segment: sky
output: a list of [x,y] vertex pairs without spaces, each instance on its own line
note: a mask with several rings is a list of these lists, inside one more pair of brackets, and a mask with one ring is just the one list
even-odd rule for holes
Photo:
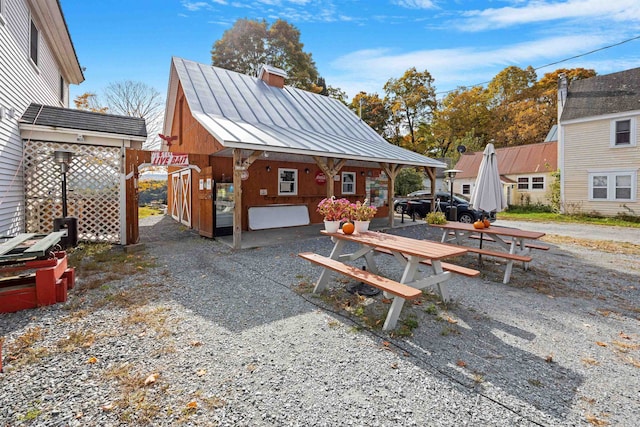
[[85,83],[71,87],[71,98],[86,92],[101,94],[108,84],[128,80],[146,83],[166,95],[171,57],[175,56],[211,65],[211,47],[239,18],[265,20],[270,24],[281,18],[298,29],[304,51],[311,54],[319,73],[330,86],[345,91],[349,99],[361,91],[384,96],[383,86],[390,78],[399,78],[411,67],[431,73],[439,99],[458,86],[471,86],[488,82],[507,66],[536,67],[538,78],[559,68],[592,68],[600,75],[640,67],[640,0],[259,0],[245,1],[223,0],[119,0],[97,1],[59,0],[81,65],[85,70]]

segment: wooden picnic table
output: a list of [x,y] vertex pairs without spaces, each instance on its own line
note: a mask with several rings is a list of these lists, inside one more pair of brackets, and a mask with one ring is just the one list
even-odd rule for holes
[[[531,241],[537,240],[544,236],[543,232],[528,231],[516,228],[493,226],[477,229],[472,224],[456,222],[448,222],[444,224],[429,224],[431,226],[443,229],[441,243],[453,242],[456,246],[466,247],[469,252],[477,253],[481,256],[484,255],[506,259],[507,263],[503,280],[504,285],[509,282],[514,261],[522,261],[525,271],[532,259],[530,249],[549,249],[547,247],[531,243]],[[501,251],[489,250],[481,247],[484,240],[497,243]],[[469,245],[470,240],[480,240],[479,248]]]
[[[454,265],[446,264],[451,268],[443,268],[442,259],[467,253],[466,248],[447,245],[436,242],[416,239],[372,231],[347,235],[340,230],[334,234],[323,230],[322,234],[331,237],[334,246],[328,258],[317,254],[302,252],[299,256],[324,267],[314,289],[314,293],[322,291],[327,285],[332,270],[363,281],[384,291],[387,298],[393,296],[393,301],[382,329],[387,330],[394,328],[405,300],[419,297],[423,288],[435,286],[442,300],[448,301],[449,297],[445,282],[450,278],[451,272],[447,269],[455,269]],[[373,255],[376,250],[391,253],[404,268],[399,282],[381,276]],[[353,261],[364,257],[369,271],[363,271],[355,267],[344,264],[340,260]],[[344,253],[348,242],[358,243],[359,248],[351,253]],[[420,264],[430,266],[430,274],[419,269]]]

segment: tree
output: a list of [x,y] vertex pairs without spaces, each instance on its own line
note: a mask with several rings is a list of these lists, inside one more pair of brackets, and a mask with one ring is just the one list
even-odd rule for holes
[[82,110],[96,112],[106,114],[109,108],[105,106],[100,106],[96,93],[86,92],[74,98],[74,103],[77,109]]
[[161,146],[158,134],[161,130],[164,113],[164,102],[160,93],[154,88],[142,82],[128,81],[110,83],[106,88],[104,92],[109,110],[112,114],[118,114],[145,119],[148,137],[146,142],[143,144],[143,148],[148,149]]
[[368,94],[364,92],[360,92],[354,96],[349,106],[353,111],[361,117],[361,119],[382,136],[384,136],[386,131],[387,123],[389,116],[389,111],[384,101],[376,94]]
[[[415,150],[417,146],[415,131],[418,123],[429,121],[436,106],[435,90],[432,76],[428,71],[418,72],[414,66],[408,70],[398,79],[391,78],[384,86],[387,100],[391,115],[392,142],[402,144],[403,141],[410,144],[410,148]],[[408,141],[404,141],[403,135],[406,135]]]
[[238,19],[232,28],[226,31],[221,38],[214,43],[211,51],[212,65],[242,73],[256,76],[261,64],[268,64],[284,70],[287,74],[287,84],[306,90],[317,90],[318,73],[311,54],[303,51],[303,45],[300,41],[300,33],[297,28],[283,20],[278,19],[269,28],[266,20],[258,21],[246,19]]
[[395,183],[395,193],[398,195],[405,195],[423,188],[424,173],[419,172],[416,168],[412,167],[406,167],[401,169],[396,178]]

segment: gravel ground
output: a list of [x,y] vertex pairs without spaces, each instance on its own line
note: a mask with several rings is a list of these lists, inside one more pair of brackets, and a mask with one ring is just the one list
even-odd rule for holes
[[[334,276],[330,292],[318,297],[309,290],[321,270],[296,256],[302,250],[328,254],[332,245],[328,238],[314,237],[251,250],[233,251],[219,242],[201,238],[165,217],[154,226],[152,218],[140,231],[149,242],[144,251],[96,267],[86,256],[66,304],[0,315],[4,370],[0,377],[0,426],[218,425],[223,426],[478,426],[537,426],[598,425],[635,426],[640,418],[640,267],[637,254],[609,253],[572,244],[551,244],[550,251],[537,251],[528,271],[515,266],[510,285],[501,284],[504,265],[485,258],[480,278],[455,277],[448,283],[454,302],[445,306],[428,293],[418,304],[405,306],[400,329],[391,334],[379,330],[388,306],[379,298],[358,299],[343,291],[348,280]],[[438,240],[438,231],[421,224],[391,231],[411,237]],[[392,257],[377,256],[381,272],[398,279],[401,271]],[[477,257],[463,256],[453,262],[477,268]]]

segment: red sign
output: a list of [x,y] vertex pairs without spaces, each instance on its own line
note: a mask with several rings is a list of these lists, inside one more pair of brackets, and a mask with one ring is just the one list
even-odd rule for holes
[[325,174],[321,171],[317,171],[315,175],[315,180],[318,185],[322,185],[326,184],[326,178]]
[[163,152],[151,152],[151,164],[155,166],[189,166],[188,158],[188,154],[167,152],[161,151]]

